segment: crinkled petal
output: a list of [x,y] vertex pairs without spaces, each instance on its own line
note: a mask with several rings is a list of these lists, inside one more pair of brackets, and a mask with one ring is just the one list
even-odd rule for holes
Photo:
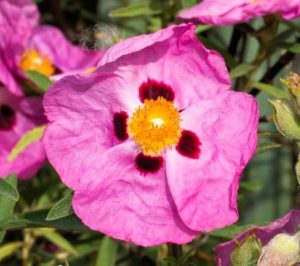
[[[11,173],[15,173],[19,179],[27,179],[33,176],[46,161],[46,155],[41,141],[38,141],[32,144],[27,148],[12,161],[8,161],[9,154],[21,137],[23,137],[27,132],[36,127],[46,123],[46,119],[40,111],[41,102],[41,98],[36,97],[32,99],[30,98],[17,98],[6,93],[2,88],[0,91],[0,105],[5,104],[14,109],[16,116],[16,122],[14,126],[11,130],[0,130],[0,143],[1,147],[0,152],[0,177],[5,177]],[[32,110],[39,111],[33,114]],[[33,106],[38,104],[38,107]]]
[[199,159],[191,159],[183,156],[174,149],[167,152],[166,165],[168,181],[171,193],[181,218],[188,227],[194,230],[203,231],[210,231],[214,229],[223,227],[236,221],[238,217],[237,206],[237,194],[239,178],[241,172],[253,154],[256,147],[257,137],[258,112],[256,103],[253,97],[247,94],[228,91],[219,95],[213,100],[202,101],[197,104],[190,107],[182,112],[182,128],[196,133],[201,143]]
[[143,246],[151,246],[169,242],[180,244],[191,241],[198,233],[185,227],[179,217],[170,197],[166,181],[165,168],[161,168],[158,173],[152,174],[142,174],[137,170],[134,162],[137,152],[131,142],[126,142],[110,149],[94,162],[94,165],[90,166],[89,178],[98,180],[98,185],[87,191],[76,191],[72,203],[73,208],[76,214],[87,226],[94,230],[100,231],[115,238],[131,242]]
[[231,265],[230,256],[233,251],[237,245],[237,243],[241,242],[246,239],[249,234],[254,235],[261,240],[263,245],[266,245],[274,236],[278,234],[283,233],[293,234],[298,227],[300,223],[300,211],[294,209],[287,214],[283,217],[275,221],[271,224],[266,226],[260,227],[254,227],[242,233],[237,236],[232,240],[218,245],[215,249],[217,256],[217,260],[218,266],[227,266]]
[[96,66],[99,60],[103,56],[103,51],[98,51],[88,50],[78,46],[73,45],[70,41],[69,42],[59,29],[52,26],[39,26],[34,29],[31,38],[28,44],[27,48],[34,48],[42,54],[48,56],[56,68],[57,68],[63,72],[71,71],[73,70],[84,71],[94,66]]
[[184,20],[187,20],[201,22],[206,24],[223,25],[227,25],[249,21],[250,19],[267,15],[277,13],[281,14],[284,18],[288,19],[292,19],[298,17],[300,13],[299,10],[299,0],[293,0],[292,1],[286,0],[256,0],[258,1],[250,0],[232,0],[226,1],[225,5],[223,0],[204,0],[199,4],[195,6],[185,10],[179,13],[178,17]]
[[117,76],[110,74],[96,74],[88,76],[69,76],[57,82],[46,94],[44,100],[44,106],[46,115],[50,123],[45,132],[44,137],[44,143],[48,158],[59,174],[65,184],[74,189],[82,189],[89,185],[90,180],[84,177],[84,174],[96,158],[101,158],[103,152],[113,145],[119,142],[114,134],[113,123],[114,112],[127,111],[126,105],[122,104],[122,100],[127,101],[120,88],[120,80]]
[[142,83],[150,79],[165,83],[173,89],[175,93],[175,101],[181,110],[201,99],[211,97],[222,91],[229,89],[231,83],[228,72],[223,59],[217,52],[206,49],[197,39],[194,32],[194,26],[190,24],[184,24],[177,26],[171,26],[155,33],[131,38],[117,44],[107,51],[101,60],[98,71],[115,72],[124,78],[127,91],[135,91],[135,99],[138,99],[138,90]]

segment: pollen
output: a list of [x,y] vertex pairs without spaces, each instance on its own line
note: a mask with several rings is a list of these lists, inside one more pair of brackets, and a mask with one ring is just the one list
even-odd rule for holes
[[35,50],[31,49],[33,50],[28,50],[24,52],[21,59],[20,66],[22,70],[27,71],[35,71],[40,73],[46,76],[51,76],[55,71],[55,69],[50,59],[46,56],[41,54]]
[[181,135],[180,121],[181,121],[179,110],[175,106],[173,102],[167,100],[162,97],[158,97],[156,100],[150,99],[151,100],[146,99],[143,104],[135,110],[128,123],[128,133],[140,147],[143,153],[146,155],[154,156],[159,155],[168,148],[178,143]]

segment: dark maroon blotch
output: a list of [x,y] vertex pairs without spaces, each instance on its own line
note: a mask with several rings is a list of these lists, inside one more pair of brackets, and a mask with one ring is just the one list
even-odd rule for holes
[[115,136],[121,141],[128,139],[127,126],[128,115],[126,112],[122,111],[121,112],[115,113],[114,116],[113,121]]
[[181,132],[181,136],[179,142],[176,146],[176,150],[182,155],[189,158],[194,159],[198,159],[200,154],[200,147],[201,143],[198,137],[194,132],[188,130],[184,130]]
[[15,124],[16,120],[16,116],[15,112],[12,108],[7,105],[0,105],[0,130],[8,130],[12,129]]
[[155,100],[159,97],[163,97],[165,99],[169,101],[173,101],[175,97],[174,91],[173,90],[170,86],[163,83],[164,82],[160,82],[150,79],[149,79],[145,82],[143,82],[139,88],[139,97],[142,103],[143,102],[147,99],[149,100],[151,99]]
[[149,173],[154,173],[158,171],[163,165],[163,157],[159,156],[149,156],[142,153],[139,153],[136,158],[135,161],[137,167],[140,172],[144,174]]

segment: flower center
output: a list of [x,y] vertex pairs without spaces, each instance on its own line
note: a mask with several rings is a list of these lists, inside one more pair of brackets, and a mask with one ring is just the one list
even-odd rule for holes
[[173,102],[168,101],[162,97],[158,97],[156,100],[150,99],[144,99],[144,105],[137,108],[131,117],[128,122],[128,133],[140,147],[145,155],[150,155],[152,156],[160,154],[167,148],[178,143],[181,135],[180,120],[180,114],[178,109],[174,106]]
[[41,54],[35,50],[31,49],[33,50],[26,50],[22,56],[20,66],[22,70],[27,71],[35,71],[40,73],[46,76],[51,76],[55,71],[55,69],[50,60],[47,56]]

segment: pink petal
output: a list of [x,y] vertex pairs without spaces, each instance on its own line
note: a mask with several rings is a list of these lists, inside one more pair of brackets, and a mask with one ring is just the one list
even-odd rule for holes
[[238,219],[238,215],[236,203],[239,181],[239,177],[243,169],[253,154],[256,146],[258,117],[257,105],[253,97],[244,93],[229,92],[218,95],[215,99],[211,100],[202,101],[197,104],[190,107],[182,112],[182,128],[196,133],[201,143],[199,159],[191,159],[183,156],[174,149],[167,152],[166,167],[169,187],[180,216],[184,223],[191,229],[201,231],[210,231],[233,223]]
[[41,98],[18,98],[9,94],[2,88],[0,91],[0,105],[4,104],[9,106],[15,111],[16,117],[16,123],[11,130],[0,130],[0,177],[5,177],[11,173],[15,173],[19,179],[27,179],[33,176],[46,161],[46,157],[41,140],[34,143],[27,148],[12,162],[8,161],[8,156],[15,145],[23,135],[32,129],[38,126],[47,123],[42,113],[33,113],[33,110],[41,110]]
[[11,93],[17,96],[22,96],[23,94],[22,88],[20,86],[17,82],[15,78],[12,73],[5,64],[0,55],[0,84],[2,83]]
[[95,66],[103,54],[103,51],[93,51],[82,48],[74,45],[69,41],[66,38],[61,31],[57,28],[50,26],[39,26],[35,28],[33,32],[27,48],[34,48],[42,54],[48,56],[55,66],[60,70],[64,72],[69,71],[75,70],[80,71],[84,71],[91,67]]
[[76,191],[72,203],[75,212],[86,225],[94,230],[102,232],[112,237],[131,242],[143,246],[151,246],[169,242],[180,244],[189,242],[199,233],[193,231],[184,226],[177,213],[169,193],[166,183],[165,169],[163,168],[157,173],[144,175],[138,172],[134,163],[137,152],[131,142],[126,142],[110,149],[90,167],[89,178],[98,180],[98,186],[91,187],[89,191]]
[[131,38],[117,44],[107,51],[100,62],[98,71],[113,72],[123,77],[127,89],[126,94],[129,90],[135,92],[134,100],[138,98],[138,90],[141,85],[149,79],[164,83],[172,88],[175,92],[175,101],[181,109],[186,107],[196,102],[200,99],[211,97],[224,90],[229,89],[231,82],[223,59],[217,52],[206,49],[197,39],[194,32],[194,27],[190,24],[184,24],[177,26],[171,26],[155,33]]
[[120,85],[120,79],[112,74],[97,74],[86,76],[69,76],[57,82],[46,94],[44,100],[44,107],[48,120],[51,122],[44,135],[44,141],[45,147],[49,161],[53,164],[61,177],[64,183],[74,189],[81,189],[89,185],[90,181],[85,175],[86,170],[93,164],[96,159],[101,158],[104,151],[113,145],[119,143],[114,133],[113,124],[114,113],[122,111],[127,111],[128,108],[122,104],[122,91],[118,92]]
[[201,22],[206,24],[223,25],[228,25],[232,24],[245,22],[250,20],[254,18],[276,13],[282,14],[284,18],[289,19],[295,18],[300,15],[299,4],[299,0],[286,1],[288,0],[260,0],[255,2],[251,0],[232,0],[226,1],[225,5],[223,0],[204,0],[199,4],[195,6],[185,10],[179,13],[178,17],[184,20]]
[[231,265],[230,255],[236,247],[237,243],[241,242],[246,239],[249,234],[254,235],[262,241],[263,245],[265,245],[276,235],[280,233],[284,233],[293,234],[298,227],[300,223],[300,210],[292,210],[283,217],[275,221],[269,225],[261,227],[254,227],[242,233],[237,236],[232,240],[218,245],[215,249],[217,256],[217,260],[218,266],[227,266]]

